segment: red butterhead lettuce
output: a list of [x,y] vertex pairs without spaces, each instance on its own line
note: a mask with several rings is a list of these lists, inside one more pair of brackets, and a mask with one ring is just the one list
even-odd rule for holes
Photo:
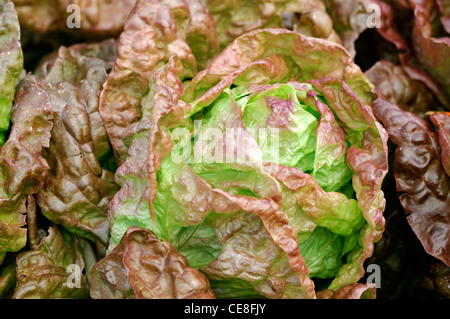
[[[143,86],[135,101],[140,111],[122,133],[116,135],[127,156],[116,172],[115,179],[121,188],[109,205],[108,218],[112,227],[107,259],[115,253],[128,230],[133,226],[150,230],[158,238],[168,241],[195,268],[207,276],[216,297],[261,296],[272,298],[315,298],[318,290],[328,288],[334,291],[357,282],[364,274],[363,263],[372,253],[374,243],[379,240],[384,229],[383,209],[385,204],[381,184],[387,171],[387,133],[376,120],[369,105],[375,98],[371,84],[343,48],[329,41],[306,37],[291,31],[279,29],[265,29],[251,32],[238,37],[191,80],[187,80],[182,55],[175,58],[152,74],[148,86]],[[138,290],[125,282],[129,275],[119,266],[121,288],[116,293],[110,286],[108,296],[134,296]],[[328,279],[327,287],[315,287],[314,278]],[[98,276],[94,285],[103,288],[104,277]],[[105,118],[110,118],[112,111],[104,108]],[[263,130],[275,135],[259,136]],[[103,269],[102,260],[93,270]],[[114,257],[115,263],[120,264],[121,257]]]

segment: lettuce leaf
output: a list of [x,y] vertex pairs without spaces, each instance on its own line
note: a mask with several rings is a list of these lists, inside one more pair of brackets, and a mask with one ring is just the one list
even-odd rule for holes
[[228,0],[224,1],[210,0],[202,0],[212,14],[216,23],[218,40],[221,50],[235,39],[243,34],[257,29],[268,28],[278,28],[283,27],[303,34],[309,36],[326,39],[340,44],[340,39],[334,31],[332,22],[322,2],[316,0],[272,1],[254,1],[250,3],[244,0]]
[[45,82],[45,89],[52,105],[53,121],[53,126],[49,148],[42,154],[52,168],[49,172],[43,186],[37,193],[37,201],[43,215],[53,222],[60,224],[77,235],[100,242],[106,247],[109,237],[109,225],[106,214],[108,204],[118,189],[113,180],[113,173],[101,167],[96,157],[87,105],[79,89],[68,82],[61,82],[55,85]]
[[[17,285],[14,291],[13,298],[18,299],[37,299],[41,298],[45,299],[64,298],[86,298],[89,296],[90,282],[90,271],[97,260],[94,250],[88,241],[77,237],[62,229],[51,227],[48,231],[48,235],[43,239],[35,249],[30,250],[20,253],[17,257],[17,267],[16,271],[17,281]],[[78,268],[79,272],[73,273],[80,278],[70,278],[71,272],[69,266],[73,265]],[[69,284],[72,279],[73,287]]]
[[20,40],[20,28],[18,18],[13,3],[9,0],[2,0],[0,3],[0,86],[0,147],[4,144],[7,133],[9,129],[11,117],[11,110],[14,98],[15,88],[17,82],[22,73],[23,65],[23,55]]
[[408,223],[422,244],[426,252],[449,265],[449,236],[448,232],[450,221],[450,199],[449,195],[450,179],[442,166],[438,132],[434,131],[432,124],[412,113],[401,109],[396,105],[379,98],[373,104],[374,112],[381,120],[388,131],[390,139],[396,146],[393,168],[397,191],[400,196],[400,201],[407,216]]
[[341,40],[343,45],[354,59],[357,53],[355,46],[355,43],[358,38],[368,27],[369,17],[371,13],[367,8],[371,4],[371,0],[325,0],[324,3],[330,13],[330,16],[333,22],[333,26]]
[[44,148],[49,146],[53,115],[49,98],[43,86],[35,76],[29,74],[21,82],[18,87],[12,112],[12,129],[8,140],[0,149],[0,263],[4,258],[7,251],[16,252],[26,245],[27,230],[23,227],[26,223],[25,218],[27,196],[35,193],[43,186],[48,172],[49,166],[42,154]]
[[159,239],[149,230],[133,226],[128,229],[119,243],[109,255],[96,264],[92,271],[92,280],[91,297],[95,299],[105,298],[110,299],[114,298],[141,299],[166,299],[170,298],[183,299],[213,299],[214,296],[209,287],[209,282],[206,277],[197,270],[189,266],[185,258],[177,252],[170,243]]
[[[144,1],[138,0],[127,21],[117,43],[117,58],[112,70],[109,74],[101,94],[99,110],[105,125],[118,165],[122,164],[127,156],[127,148],[122,139],[128,126],[138,121],[142,117],[141,100],[149,90],[149,79],[152,73],[167,62],[173,54],[179,57],[183,72],[182,78],[192,77],[197,71],[198,66],[206,62],[217,47],[215,34],[210,31],[214,23],[211,17],[203,10],[198,10],[202,5],[199,0],[191,1]],[[196,48],[198,36],[205,40],[205,45]],[[192,50],[189,45],[190,41],[194,44]]]
[[403,109],[414,113],[424,118],[428,111],[434,108],[435,104],[434,97],[431,91],[421,82],[413,79],[407,74],[402,66],[394,64],[388,61],[379,61],[365,72],[366,77],[373,83],[379,92],[381,94],[390,102],[399,106]]

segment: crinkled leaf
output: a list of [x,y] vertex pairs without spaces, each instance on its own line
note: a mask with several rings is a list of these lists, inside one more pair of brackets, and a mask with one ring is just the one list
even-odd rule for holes
[[354,199],[348,199],[344,194],[337,192],[326,192],[318,185],[313,176],[309,175],[294,167],[278,166],[272,164],[266,168],[274,177],[292,191],[301,209],[318,225],[328,228],[335,233],[347,236],[351,234],[353,230],[361,227],[364,220],[361,209],[358,206],[358,202]]
[[[185,164],[181,164],[185,167],[181,171],[180,181],[181,185],[175,183],[172,187],[173,195],[177,195],[169,203],[175,206],[179,205],[183,208],[180,212],[197,218],[197,223],[201,222],[198,216],[214,212],[218,214],[224,213],[231,214],[241,210],[254,214],[261,218],[250,217],[261,227],[266,226],[267,232],[263,227],[260,231],[266,234],[264,241],[267,245],[273,239],[273,246],[282,260],[277,265],[289,273],[289,280],[283,277],[285,273],[279,274],[281,282],[293,282],[289,289],[280,283],[280,288],[271,288],[270,281],[271,276],[266,272],[267,268],[258,274],[258,280],[253,280],[249,277],[242,277],[243,281],[248,281],[253,285],[262,285],[257,289],[261,294],[271,297],[289,296],[295,298],[312,296],[312,284],[307,277],[307,271],[304,265],[304,261],[299,253],[294,228],[288,224],[288,219],[273,200],[267,199],[260,199],[243,195],[231,195],[218,188],[213,189],[206,180],[201,179]],[[176,243],[185,252],[184,247],[191,247],[196,244],[195,239],[197,232],[213,224],[219,237],[211,236],[215,245],[206,252],[203,246],[197,248],[206,258],[209,264],[201,269],[206,272],[211,267],[228,268],[235,273],[242,267],[234,264],[233,259],[223,257],[231,253],[225,239],[220,239],[219,230],[212,217],[212,221],[208,219],[195,229],[190,230],[194,233],[187,241],[180,241],[186,228],[178,228],[178,236]],[[252,255],[258,254],[258,250],[254,251],[259,245],[255,243],[250,247],[239,247],[235,249],[244,249],[245,253]],[[162,212],[170,218],[172,212],[177,211],[168,206]],[[185,189],[184,185],[188,186],[190,195],[185,191],[178,194],[174,192]],[[224,275],[220,280],[233,279],[233,276]],[[265,263],[269,262],[266,257],[261,257]],[[162,166],[161,173],[167,173]],[[160,198],[158,193],[155,206]],[[292,266],[296,271],[289,270]],[[232,216],[230,223],[234,224]],[[255,237],[257,232],[251,232]],[[228,217],[217,217],[221,218],[228,219]],[[287,253],[287,259],[283,252]],[[240,219],[245,217],[235,217]]]
[[46,32],[58,30],[62,25],[63,22],[61,21],[59,12],[58,7],[55,0],[45,0],[41,1],[37,0],[28,1],[20,0],[13,0],[17,11],[21,26],[31,30],[38,30],[42,32]]
[[212,280],[213,290],[222,288],[230,280],[238,281],[242,283],[241,287],[235,287],[233,291],[228,291],[228,297],[235,298],[242,294],[250,294],[249,289],[254,296],[258,294],[271,298],[308,298],[300,284],[298,274],[291,268],[284,252],[273,240],[265,228],[260,218],[252,214],[242,212],[238,213],[217,215],[213,221],[219,241],[223,247],[221,254],[207,266],[200,269]]
[[280,28],[282,27],[299,32],[305,35],[330,40],[339,43],[340,41],[333,28],[332,22],[326,11],[325,7],[321,2],[316,0],[272,1],[263,1],[227,0],[223,1],[213,0],[202,0],[213,15],[217,26],[217,34],[221,48],[225,47],[236,38],[245,33],[253,30],[265,28]]
[[0,149],[0,261],[2,261],[7,251],[17,251],[25,246],[27,230],[23,227],[25,223],[26,201],[28,194],[34,194],[43,184],[46,178],[48,166],[47,162],[42,156],[43,147],[49,147],[50,133],[53,125],[51,121],[53,117],[50,102],[44,88],[33,75],[28,75],[21,83],[18,88],[12,113],[12,129],[8,140]]
[[43,153],[51,168],[44,185],[37,193],[37,201],[44,216],[54,222],[62,225],[75,234],[94,240],[99,240],[103,245],[107,245],[109,237],[109,224],[107,220],[107,206],[118,188],[113,181],[113,173],[101,168],[95,154],[89,116],[87,106],[79,89],[68,82],[62,82],[55,85],[46,84],[46,91],[50,99],[54,120],[52,135],[49,148]]
[[210,299],[214,297],[209,285],[209,281],[204,275],[194,268],[190,267],[185,258],[177,252],[175,248],[167,241],[159,240],[152,231],[136,227],[130,227],[114,250],[97,264],[92,271],[92,279],[91,298],[115,298],[120,297],[144,299]]
[[387,173],[388,169],[387,147],[388,133],[376,119],[370,106],[354,92],[345,82],[334,79],[326,78],[321,80],[314,80],[310,81],[324,96],[331,109],[335,112],[348,141],[351,145],[347,151],[346,160],[349,166],[353,170],[352,183],[358,203],[358,207],[362,212],[367,223],[361,228],[359,241],[363,248],[356,248],[352,254],[351,261],[340,269],[339,275],[333,282],[331,287],[339,287],[353,282],[358,276],[362,276],[364,272],[363,265],[365,259],[373,254],[373,244],[379,240],[384,230],[384,219],[383,214],[385,207],[384,193],[381,188],[383,180]]
[[[129,224],[125,224],[124,228],[114,223],[117,219],[119,223],[126,222],[132,216],[131,220],[139,220],[146,225],[152,221],[148,220],[150,212],[153,222],[157,216],[153,205],[157,192],[156,173],[161,164],[161,159],[169,154],[172,146],[171,137],[167,130],[172,126],[183,121],[183,110],[188,105],[178,99],[183,90],[181,82],[176,75],[176,59],[171,59],[170,63],[154,73],[151,80],[149,93],[142,102],[143,106],[143,117],[141,121],[130,126],[127,130],[127,135],[132,141],[128,151],[128,156],[124,163],[118,169],[116,173],[116,179],[122,187],[111,202],[108,217],[112,226],[111,242],[117,242],[121,237]],[[143,227],[143,223],[138,226]]]
[[[154,0],[150,1],[138,1],[128,19],[117,45],[117,58],[113,68],[106,81],[100,100],[100,113],[104,121],[118,163],[122,164],[127,156],[127,148],[122,140],[126,129],[142,117],[141,100],[149,91],[149,79],[152,73],[167,62],[173,54],[179,57],[179,67],[182,71],[181,78],[189,78],[196,74],[198,63],[205,63],[212,53],[211,47],[215,46],[215,37],[204,23],[205,19],[209,21],[206,12],[198,7],[203,5],[197,0],[185,1],[165,1],[161,2]],[[206,46],[198,46],[197,41],[199,36],[207,40]],[[193,52],[188,45],[188,41],[193,41]]]
[[17,285],[14,291],[13,298],[18,299],[37,299],[41,298],[45,299],[64,298],[86,298],[89,296],[90,282],[90,272],[97,260],[95,253],[90,243],[86,240],[77,237],[64,230],[51,227],[48,235],[44,238],[36,249],[23,252],[18,255],[17,260]]
[[411,78],[404,70],[402,66],[386,61],[379,61],[365,72],[366,77],[374,84],[380,94],[381,94],[390,102],[398,105],[403,109],[414,113],[424,118],[426,112],[430,110],[434,106],[433,95],[424,84]]
[[389,133],[389,137],[396,146],[393,169],[397,190],[400,194],[400,201],[405,211],[409,224],[428,253],[449,265],[450,237],[449,233],[450,215],[450,179],[442,166],[438,135],[430,123],[410,112],[402,110],[396,105],[379,98],[373,104],[374,112],[381,120]]
[[127,246],[126,238],[127,236],[125,231],[122,239],[120,240],[118,245],[107,255],[94,266],[91,271],[91,280],[90,297],[94,299],[135,299],[135,294],[133,289],[128,280],[128,273],[123,264],[123,259]]

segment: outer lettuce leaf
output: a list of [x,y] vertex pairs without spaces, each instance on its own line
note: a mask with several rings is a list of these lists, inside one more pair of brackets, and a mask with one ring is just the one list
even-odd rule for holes
[[399,106],[403,109],[414,113],[424,118],[427,112],[434,107],[434,99],[433,95],[424,84],[411,78],[404,70],[402,66],[386,61],[379,61],[365,72],[366,77],[373,83],[379,92],[381,94],[390,102]]
[[81,0],[57,0],[62,21],[65,25],[62,27],[62,31],[71,32],[67,28],[67,20],[70,20],[71,11],[67,12],[67,8],[72,4],[78,5],[80,8],[80,28],[71,31],[80,32],[87,37],[98,38],[103,38],[111,36],[117,36],[123,29],[126,20],[130,12],[135,4],[136,0],[102,0],[91,3],[87,3]]
[[212,15],[206,6],[202,5],[202,1],[194,0],[185,0],[190,13],[190,20],[183,30],[178,31],[183,33],[183,37],[191,49],[196,58],[199,69],[203,69],[209,62],[219,51],[219,46],[217,37],[216,26]]
[[[149,89],[149,84],[148,80],[153,72],[167,62],[172,55],[177,55],[184,70],[181,78],[192,77],[197,71],[197,65],[206,62],[214,51],[210,48],[217,48],[216,36],[211,31],[214,27],[214,22],[207,12],[201,9],[202,4],[197,1],[143,1],[139,0],[131,13],[119,38],[117,48],[117,58],[113,68],[106,81],[100,99],[100,113],[104,121],[107,132],[115,153],[116,159],[119,165],[123,163],[127,156],[127,148],[122,139],[126,129],[132,124],[140,119],[142,112],[140,102]],[[205,45],[198,47],[198,37],[205,41]],[[192,51],[189,45],[191,40],[196,51]]]
[[109,255],[96,264],[92,271],[92,280],[91,297],[95,299],[127,298],[148,299],[213,299],[214,295],[210,289],[208,279],[197,270],[189,266],[185,258],[177,252],[173,246],[167,241],[160,240],[149,230],[131,226],[124,235],[120,242]]
[[22,227],[26,224],[25,217],[27,195],[36,193],[42,186],[47,176],[48,163],[42,156],[43,147],[49,147],[50,133],[52,126],[52,114],[50,102],[44,88],[34,76],[28,75],[21,83],[18,88],[12,113],[12,128],[8,141],[0,148],[0,262],[3,260],[7,251],[17,251],[24,247],[26,243],[27,230]]
[[[98,262],[91,270],[91,280],[90,297],[94,299],[135,299],[135,294],[133,289],[128,280],[127,274],[128,273],[123,264],[123,257],[126,250],[126,231],[118,245],[105,257]],[[131,227],[127,230],[130,231]]]
[[86,103],[79,89],[68,82],[62,82],[55,85],[47,84],[45,88],[51,102],[53,115],[53,124],[52,135],[49,148],[43,154],[51,167],[43,187],[38,190],[37,197],[37,202],[41,209],[43,215],[53,222],[60,224],[75,234],[99,242],[106,246],[109,238],[109,225],[106,214],[108,204],[118,189],[113,180],[113,174],[107,170],[101,168],[95,154],[89,116]]
[[274,1],[263,1],[227,0],[223,1],[213,0],[202,0],[213,15],[217,26],[217,33],[220,46],[223,49],[236,38],[243,34],[257,29],[268,28],[277,28],[284,27],[309,36],[326,39],[339,43],[340,41],[333,28],[332,22],[326,11],[324,6],[321,2],[316,0]]
[[11,117],[11,110],[14,97],[16,83],[21,75],[23,67],[23,56],[20,41],[20,28],[18,18],[13,3],[9,0],[2,0],[0,3],[0,86],[0,147],[4,144],[6,134],[9,129]]
[[49,149],[43,154],[51,167],[44,185],[38,192],[37,201],[44,216],[56,223],[61,224],[74,233],[97,242],[102,246],[107,246],[109,235],[109,225],[106,215],[107,206],[112,197],[118,189],[113,180],[113,174],[103,167],[115,169],[108,158],[112,156],[111,149],[103,123],[98,112],[99,96],[109,68],[115,57],[114,40],[106,40],[98,43],[78,44],[68,48],[61,47],[56,54],[44,59],[38,69],[40,76],[44,77],[42,83],[51,103],[54,117],[54,125]]
[[[40,30],[43,32],[54,31],[60,28],[62,23],[59,14],[58,10],[58,6],[55,6],[56,2],[54,1],[40,1],[34,0],[30,2],[28,1],[14,0],[14,2],[18,15],[20,22],[20,24],[31,30]],[[31,19],[30,15],[40,18]]]
[[408,222],[422,244],[426,252],[449,265],[449,259],[450,237],[448,233],[450,221],[450,199],[449,195],[450,179],[442,166],[438,133],[434,132],[432,124],[410,112],[405,111],[379,97],[373,104],[374,112],[381,120],[388,131],[390,139],[397,147],[395,153],[393,168],[397,191],[401,194],[400,201],[406,213]]
[[[90,282],[90,271],[97,260],[94,250],[88,241],[72,235],[66,231],[51,227],[48,234],[35,249],[20,253],[17,258],[17,285],[14,291],[13,298],[18,299],[36,299],[73,298],[86,298],[89,296]],[[80,287],[69,287],[68,283],[70,274],[69,265],[77,265],[80,269]]]

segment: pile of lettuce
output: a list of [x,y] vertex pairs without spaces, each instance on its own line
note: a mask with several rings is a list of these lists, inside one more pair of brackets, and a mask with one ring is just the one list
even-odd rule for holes
[[[384,263],[390,242],[389,219],[392,211],[400,209],[425,250],[436,261],[429,284],[444,297],[450,254],[449,143],[450,119],[447,82],[449,37],[437,37],[448,28],[448,12],[442,2],[386,1],[250,1],[181,0],[96,1],[94,6],[80,1],[0,1],[0,298],[87,298],[100,299],[157,298],[293,298],[376,298],[377,285],[365,280],[367,263]],[[370,67],[360,62],[359,44],[366,36],[377,37],[380,55]],[[367,5],[376,3],[381,9],[381,27],[365,33],[361,17],[367,18]],[[406,30],[395,29],[392,6],[402,6],[399,13],[412,16],[412,50]],[[80,28],[68,28],[68,4],[80,9]],[[435,8],[440,9],[442,30],[430,30]],[[43,42],[37,63],[33,63],[36,53],[27,53]],[[381,50],[395,45],[396,53]]]

